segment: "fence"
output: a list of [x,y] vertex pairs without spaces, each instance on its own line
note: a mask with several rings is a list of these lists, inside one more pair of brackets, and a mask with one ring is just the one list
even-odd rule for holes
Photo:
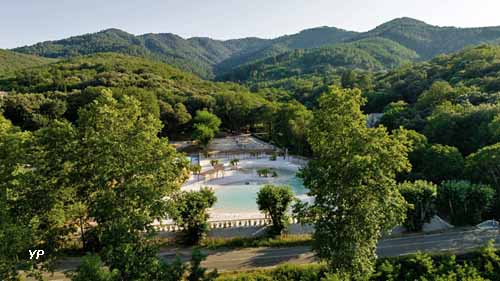
[[[273,222],[268,218],[256,218],[254,219],[238,219],[232,220],[210,221],[208,222],[208,226],[209,230],[218,229],[243,228],[261,227],[269,225]],[[162,232],[178,232],[183,230],[182,227],[175,224],[160,224],[154,226],[155,230]],[[296,224],[299,222],[294,218],[290,220],[290,224]]]
[[300,156],[292,155],[294,156],[288,156],[287,159],[290,162],[294,164],[298,165],[302,167],[306,166],[309,160],[308,158]]

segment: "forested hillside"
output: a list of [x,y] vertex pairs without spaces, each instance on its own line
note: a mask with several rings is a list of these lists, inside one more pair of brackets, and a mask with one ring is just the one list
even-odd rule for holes
[[393,41],[381,38],[367,38],[355,42],[338,44],[331,46],[305,50],[301,49],[266,58],[257,62],[244,65],[236,69],[225,75],[218,77],[219,80],[228,81],[246,82],[249,81],[254,82],[276,80],[297,76],[312,74],[329,74],[341,71],[347,69],[357,69],[369,71],[380,71],[389,69],[410,63],[418,58],[418,55],[413,51]]
[[25,130],[36,130],[45,126],[52,120],[63,118],[72,122],[76,121],[79,109],[84,107],[103,94],[104,89],[112,90],[114,97],[132,96],[140,100],[147,111],[160,118],[163,124],[162,135],[177,138],[190,138],[193,131],[193,120],[198,111],[205,110],[216,114],[222,121],[222,129],[230,131],[245,131],[258,127],[268,132],[273,131],[272,137],[277,142],[303,151],[305,147],[303,138],[304,130],[300,121],[290,123],[289,120],[300,120],[309,114],[304,106],[296,102],[282,104],[265,98],[267,93],[251,93],[247,87],[232,83],[214,82],[203,80],[196,76],[182,71],[168,65],[141,58],[111,53],[93,55],[75,58],[44,66],[27,69],[8,76],[0,77],[0,91],[13,92],[0,98],[1,112],[15,125]]
[[56,60],[31,55],[27,55],[20,53],[0,49],[0,75],[22,69],[30,67],[42,65],[50,63]]
[[223,74],[228,72],[232,72],[234,68],[247,63],[274,56],[290,51],[298,49],[302,49],[319,48],[319,47],[333,45],[344,42],[354,37],[358,33],[330,27],[318,27],[320,28],[307,29],[296,34],[283,36],[268,41],[263,47],[256,50],[248,50],[244,52],[238,53],[223,61],[219,64],[215,66],[215,74]]
[[115,52],[129,55],[146,57],[178,66],[185,70],[195,73],[203,77],[212,77],[212,72],[211,66],[227,58],[232,54],[242,49],[251,49],[259,46],[263,40],[250,38],[223,42],[206,38],[193,38],[186,40],[176,35],[167,33],[163,34],[145,34],[140,36],[136,36],[117,29],[109,29],[100,32],[73,37],[57,41],[52,41],[40,43],[32,46],[17,48],[16,51],[31,54],[54,58],[67,58],[79,55],[87,55],[102,52]]
[[355,39],[364,38],[381,37],[392,40],[408,48],[416,51],[423,60],[428,60],[439,54],[448,54],[459,50],[467,46],[471,46],[486,43],[500,43],[500,27],[467,28],[443,27],[433,26],[421,21],[409,18],[399,18],[381,25],[370,31],[361,34]]
[[[103,52],[115,52],[154,59],[171,64],[205,78],[212,78],[216,75],[228,74],[240,66],[301,49],[312,49],[339,45],[345,48],[355,48],[344,52],[354,53],[361,61],[339,63],[347,67],[366,67],[368,71],[381,66],[374,62],[367,62],[366,54],[359,54],[359,48],[367,52],[386,67],[396,67],[404,60],[416,61],[429,59],[439,54],[450,53],[471,45],[500,42],[500,27],[470,28],[436,27],[410,18],[401,18],[381,25],[371,31],[360,33],[344,30],[333,27],[323,27],[304,30],[296,34],[270,39],[248,38],[223,41],[197,37],[186,39],[171,33],[155,34],[147,34],[136,36],[117,29],[111,29],[61,40],[44,42],[14,49],[19,52],[53,58],[67,58],[78,55],[85,55]],[[315,61],[309,68],[322,68]],[[388,56],[387,51],[396,55]]]
[[[326,27],[268,40],[253,38],[224,41],[201,38],[184,39],[172,34],[148,34],[137,36],[115,29],[15,49],[26,54],[0,51],[0,245],[0,280],[17,280],[20,272],[37,276],[53,266],[61,255],[89,253],[71,280],[216,280],[218,273],[201,268],[202,255],[195,246],[191,265],[184,266],[179,260],[170,264],[159,258],[159,247],[172,241],[157,240],[153,223],[172,219],[177,225],[178,245],[203,246],[211,209],[218,198],[210,188],[188,191],[180,188],[190,178],[202,187],[209,179],[202,169],[211,173],[244,171],[245,177],[235,183],[260,180],[271,170],[265,167],[256,171],[258,178],[247,177],[252,169],[237,159],[210,157],[209,145],[216,135],[252,133],[284,150],[274,150],[267,160],[254,151],[249,152],[251,165],[274,161],[288,161],[281,151],[309,158],[298,174],[313,200],[295,200],[291,187],[267,185],[257,193],[256,203],[271,221],[265,240],[227,240],[228,245],[279,245],[288,225],[290,210],[297,221],[315,226],[309,243],[322,264],[303,267],[287,266],[267,271],[224,273],[220,280],[499,280],[500,260],[491,241],[478,255],[434,256],[424,254],[377,261],[377,247],[382,236],[402,224],[408,232],[419,232],[437,215],[461,231],[476,240],[476,226],[487,220],[500,220],[500,64],[499,27],[464,29],[431,26],[407,17],[384,24],[364,34]],[[169,140],[190,141],[205,163],[189,165],[189,160],[169,144]],[[46,256],[39,260],[28,257],[33,249],[42,249]],[[414,243],[417,250],[432,250],[421,242]],[[496,230],[479,229],[477,233],[493,235]],[[449,250],[471,249],[450,244]],[[239,149],[247,145],[236,137]],[[28,53],[52,58],[43,60]],[[201,78],[214,78],[217,73],[219,82]],[[281,176],[273,170],[272,178]]]
[[[0,79],[0,89],[4,91],[13,91],[19,94],[8,95],[4,100],[4,115],[16,125],[20,126],[24,129],[35,129],[44,126],[48,119],[63,116],[72,121],[76,120],[77,110],[94,99],[100,93],[102,88],[110,88],[117,96],[130,94],[139,98],[147,104],[149,110],[162,118],[165,124],[165,131],[178,132],[184,130],[197,110],[206,109],[212,111],[220,111],[222,116],[228,116],[223,120],[231,119],[232,124],[239,129],[247,124],[251,117],[245,115],[245,110],[235,111],[225,112],[223,108],[226,102],[231,102],[236,110],[236,106],[255,107],[264,102],[263,98],[251,93],[243,87],[236,84],[224,83],[216,83],[203,80],[191,74],[186,73],[165,64],[134,57],[109,53],[105,53],[86,57],[81,57],[19,72],[12,76]],[[238,114],[234,119],[230,114]]]

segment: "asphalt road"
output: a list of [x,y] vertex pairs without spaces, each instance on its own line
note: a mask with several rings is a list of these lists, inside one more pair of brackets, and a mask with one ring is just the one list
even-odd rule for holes
[[[496,230],[474,230],[470,231],[452,232],[423,235],[416,235],[398,238],[385,239],[380,241],[377,250],[379,257],[398,256],[419,252],[450,252],[459,253],[483,246],[490,240],[495,240],[495,244],[500,247],[500,231]],[[297,247],[275,248],[254,248],[205,251],[208,256],[202,265],[208,268],[216,268],[221,271],[245,270],[259,268],[273,267],[282,263],[305,264],[317,261],[309,246],[295,246]],[[184,261],[190,258],[190,252],[185,250],[181,252],[164,251],[160,255],[168,260],[174,259],[177,253]]]
[[[494,240],[497,247],[500,247],[500,230],[470,230],[468,231],[456,231],[443,233],[422,235],[416,235],[380,240],[377,251],[379,257],[398,256],[419,252],[447,252],[460,253],[483,246],[490,240]],[[205,267],[212,269],[217,268],[219,272],[226,271],[248,270],[259,268],[268,268],[276,266],[283,263],[300,264],[306,264],[318,261],[311,250],[308,246],[297,246],[295,247],[273,248],[218,249],[220,250],[204,251],[208,256],[206,260],[201,264]],[[81,258],[67,258],[62,261],[56,270],[55,274],[51,276],[47,275],[48,280],[55,281],[65,281],[69,280],[62,272],[74,270],[81,263]],[[189,260],[191,255],[190,250],[185,249],[180,251],[170,250],[161,251],[160,255],[168,261],[174,260],[177,254],[183,260]]]

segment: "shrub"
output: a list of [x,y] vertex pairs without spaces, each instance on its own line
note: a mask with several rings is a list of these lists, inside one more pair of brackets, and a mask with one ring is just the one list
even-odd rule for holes
[[257,204],[259,209],[271,217],[272,223],[270,234],[275,235],[279,235],[286,228],[289,219],[287,215],[287,211],[291,204],[294,199],[294,194],[289,186],[281,186],[265,185],[259,192],[257,195]]
[[198,243],[206,234],[208,230],[208,223],[207,223],[209,216],[207,211],[214,205],[217,199],[211,189],[203,188],[199,191],[182,192],[178,195],[175,201],[177,205],[172,215],[172,217],[176,224],[183,227],[184,243],[188,245],[193,245]]
[[101,261],[99,257],[94,255],[89,255],[85,257],[84,256],[82,264],[78,268],[75,273],[71,278],[72,281],[86,281],[90,280],[95,281],[109,281],[118,280],[116,272],[111,272],[106,269],[104,269]]
[[493,145],[484,147],[475,153],[468,156],[466,160],[466,173],[470,179],[476,181],[491,185],[497,188],[497,196],[494,210],[495,218],[500,219],[500,147],[500,143]]
[[439,186],[438,193],[438,208],[446,213],[450,218],[451,223],[456,226],[469,225],[474,225],[479,223],[485,219],[485,216],[492,206],[495,195],[495,190],[488,185],[478,184],[473,184],[467,181],[446,181]]
[[422,166],[420,167],[416,167],[416,170],[422,173],[426,179],[434,182],[439,183],[445,180],[450,180],[458,178],[461,178],[464,168],[464,160],[460,152],[457,148],[438,144],[435,144],[426,148],[423,153],[421,162]]
[[435,201],[437,197],[437,186],[430,182],[420,180],[413,182],[405,182],[400,185],[399,190],[405,199],[410,205],[407,211],[407,216],[403,225],[410,231],[421,231],[424,224],[429,222],[436,212],[435,207]]
[[278,160],[277,159],[277,155],[278,154],[274,153],[269,157],[269,160],[274,161]]
[[271,173],[271,170],[267,168],[262,168],[257,170],[257,174],[261,177],[268,177],[269,173]]

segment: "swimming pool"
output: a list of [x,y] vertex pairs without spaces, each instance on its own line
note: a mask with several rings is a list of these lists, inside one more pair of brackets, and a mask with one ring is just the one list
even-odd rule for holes
[[205,186],[213,187],[217,200],[216,204],[211,210],[218,213],[251,213],[258,212],[258,208],[256,203],[257,195],[261,187],[267,184],[280,185],[287,185],[291,187],[296,196],[300,199],[306,198],[307,190],[304,186],[302,180],[296,176],[295,172],[277,169],[272,169],[278,173],[278,177],[255,177],[248,178],[250,176],[257,175],[257,169],[240,170],[237,172],[241,173],[241,178],[247,178],[239,181],[232,182],[225,184],[219,184],[211,186],[210,181]]

